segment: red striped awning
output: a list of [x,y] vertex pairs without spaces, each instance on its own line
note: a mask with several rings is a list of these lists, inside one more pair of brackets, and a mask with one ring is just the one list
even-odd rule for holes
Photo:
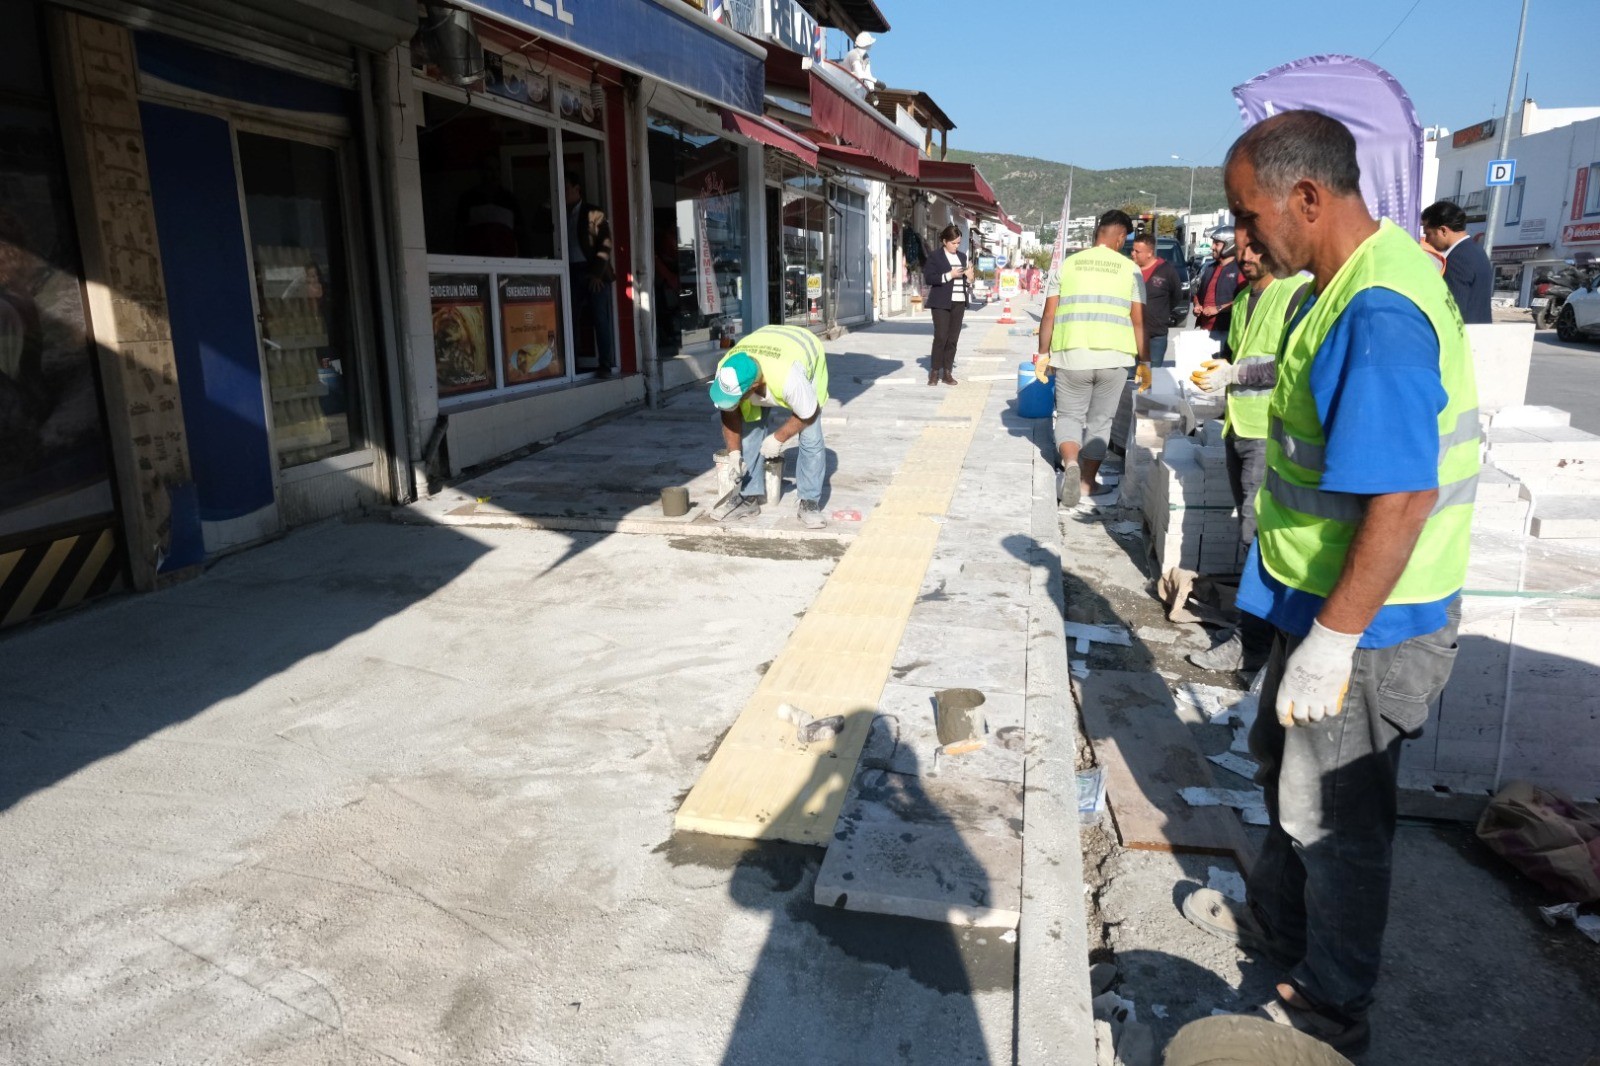
[[863,100],[857,100],[836,89],[813,70],[810,77],[811,122],[816,129],[834,136],[885,164],[897,174],[909,177],[917,175],[920,152],[917,146],[893,127]]
[[747,137],[760,143],[787,153],[811,167],[817,166],[818,156],[816,145],[781,125],[762,118],[752,118],[724,108],[721,112],[723,128]]

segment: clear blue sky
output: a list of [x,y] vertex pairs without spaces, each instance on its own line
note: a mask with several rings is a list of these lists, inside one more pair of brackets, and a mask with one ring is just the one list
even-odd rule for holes
[[[1241,128],[1230,88],[1282,63],[1313,54],[1340,53],[1371,58],[1397,78],[1412,98],[1421,124],[1459,129],[1503,110],[1515,43],[1521,0],[1422,0],[1384,44],[1414,0],[1337,0],[1321,4],[1259,0],[1255,4],[1067,0],[876,0],[891,28],[872,50],[874,75],[893,88],[923,89],[959,127],[949,135],[951,148],[1030,155],[1099,169],[1171,163],[1174,152],[1214,166]],[[1532,0],[1521,70],[1531,76],[1529,94],[1543,107],[1600,105],[1600,4],[1593,0]],[[1240,16],[1252,7],[1261,13],[1254,21]]]

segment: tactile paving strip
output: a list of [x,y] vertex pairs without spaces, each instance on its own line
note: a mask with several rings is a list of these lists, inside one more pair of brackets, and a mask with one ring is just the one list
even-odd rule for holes
[[[938,410],[942,421],[924,429],[875,508],[737,718],[675,817],[675,828],[727,836],[825,844],[830,837],[940,532],[936,517],[947,511],[990,389],[987,383],[969,383],[948,394]],[[815,718],[842,715],[846,724],[839,736],[807,745],[797,742],[794,725],[776,716],[777,707],[786,702]]]

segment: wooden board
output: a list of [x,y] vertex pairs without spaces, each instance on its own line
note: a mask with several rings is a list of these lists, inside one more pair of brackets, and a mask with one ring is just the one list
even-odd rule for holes
[[1224,807],[1190,807],[1178,794],[1179,788],[1215,786],[1208,764],[1198,748],[1190,728],[1179,719],[1174,701],[1163,679],[1155,673],[1094,670],[1086,679],[1074,679],[1074,690],[1098,763],[1106,770],[1108,799],[1123,845],[1135,849],[1189,852],[1233,856],[1245,870],[1254,854],[1235,811]]
[[[936,545],[941,526],[930,517],[946,512],[990,388],[981,384],[951,392],[939,409],[947,421],[924,429],[875,508],[752,695],[675,816],[675,828],[726,836],[824,844],[830,839],[911,612]],[[776,708],[785,702],[816,718],[843,715],[846,726],[837,737],[807,745],[797,742],[793,725],[777,717]]]

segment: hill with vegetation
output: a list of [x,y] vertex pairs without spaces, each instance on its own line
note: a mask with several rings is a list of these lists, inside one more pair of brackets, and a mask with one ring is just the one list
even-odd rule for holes
[[[1003,208],[1029,230],[1054,223],[1059,217],[1068,183],[1070,165],[1027,156],[951,150],[947,158],[976,165],[992,185]],[[1148,212],[1152,203],[1164,213],[1170,210],[1183,211],[1189,204],[1190,167],[1182,166],[1151,166],[1102,170],[1077,168],[1072,173],[1072,212],[1075,217],[1094,215],[1115,208]],[[1194,212],[1199,213],[1221,210],[1225,205],[1220,167],[1199,167],[1194,174]]]

